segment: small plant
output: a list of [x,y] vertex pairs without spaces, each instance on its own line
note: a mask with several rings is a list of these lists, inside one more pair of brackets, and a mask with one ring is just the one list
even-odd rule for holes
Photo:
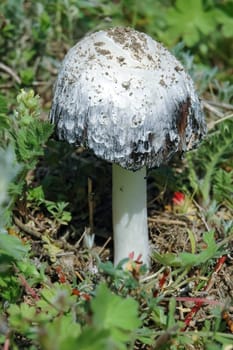
[[[3,177],[8,177],[8,189],[5,183],[5,192],[9,193],[8,202],[4,210],[4,216],[9,218],[7,221],[9,225],[9,219],[16,199],[23,195],[26,189],[26,177],[28,172],[34,169],[38,161],[39,157],[43,155],[44,151],[44,146],[54,128],[47,122],[40,120],[40,105],[39,96],[36,96],[32,90],[28,92],[22,90],[17,99],[17,104],[15,112],[10,118],[3,112],[0,117],[2,128],[1,132],[4,133],[5,141],[2,147],[5,148],[4,161],[6,162],[5,172],[9,169],[7,174]],[[7,146],[10,142],[11,146]]]
[[43,155],[44,151],[43,147],[46,141],[47,141],[53,130],[52,125],[48,122],[40,120],[40,113],[39,96],[35,96],[33,89],[28,92],[22,90],[17,99],[18,105],[13,119],[14,127],[11,132],[15,146],[15,150],[17,157],[17,161],[24,164],[24,170],[26,171],[30,170],[34,168],[38,160],[39,156]]
[[217,201],[221,200],[220,189],[224,189],[225,193],[227,193],[227,201],[230,205],[232,201],[232,187],[231,170],[230,172],[223,168],[225,163],[232,161],[233,129],[233,118],[217,123],[215,128],[211,130],[199,149],[196,151],[188,153],[186,157],[187,161],[187,173],[189,180],[191,186],[200,203],[206,208],[211,202],[212,197]]
[[47,210],[52,216],[56,223],[60,224],[61,225],[66,225],[70,222],[71,218],[71,213],[64,209],[70,204],[62,201],[53,202],[55,201],[46,200],[42,186],[39,186],[28,190],[28,194],[27,197],[28,201],[32,203],[33,201],[36,205],[43,206],[47,209]]
[[217,203],[222,203],[226,206],[233,210],[233,197],[232,193],[233,185],[233,170],[227,171],[221,168],[219,169],[218,169],[215,175],[215,181],[213,185],[213,197],[216,199]]
[[[2,310],[2,305],[13,302],[17,302],[21,296],[21,287],[19,283],[18,278],[15,272],[20,270],[20,265],[23,266],[26,262],[28,263],[29,252],[30,250],[29,245],[23,245],[20,239],[15,236],[11,236],[0,231],[1,238],[0,239],[0,299],[2,303],[0,310]],[[30,266],[30,264],[27,265]]]

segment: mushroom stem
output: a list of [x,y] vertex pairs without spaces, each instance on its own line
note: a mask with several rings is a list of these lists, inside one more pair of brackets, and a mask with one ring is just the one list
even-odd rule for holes
[[130,252],[134,252],[135,260],[141,253],[143,262],[149,267],[149,244],[147,218],[147,198],[146,175],[146,169],[145,167],[135,172],[124,169],[118,165],[113,164],[112,176],[113,186],[112,200],[113,220],[114,248],[114,264],[117,265],[120,260],[129,257]]

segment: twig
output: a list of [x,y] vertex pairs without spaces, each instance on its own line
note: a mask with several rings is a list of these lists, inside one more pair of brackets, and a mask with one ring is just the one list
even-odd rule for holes
[[112,237],[110,236],[106,241],[102,247],[99,252],[99,256],[101,256],[101,255],[110,241],[111,241]]
[[214,284],[216,275],[218,274],[221,269],[227,258],[227,256],[225,255],[219,258],[215,267],[214,271],[210,277],[210,279],[209,279],[207,284],[204,289],[204,290],[208,292],[211,288],[213,285]]
[[33,81],[32,84],[34,86],[44,86],[48,85],[48,82],[40,81]]
[[0,63],[0,70],[4,71],[5,72],[9,75],[19,84],[21,84],[21,80],[19,76],[18,77],[17,73],[12,70],[12,68],[10,68],[10,67],[6,65],[1,62]]
[[80,238],[75,244],[74,247],[77,248],[81,245],[80,244],[84,237],[86,233],[86,229],[85,229]]
[[10,83],[0,84],[0,89],[9,89],[13,87],[14,85],[14,83],[12,82]]
[[219,305],[223,307],[226,306],[223,303],[217,300],[210,299],[206,298],[194,297],[176,297],[174,298],[178,301],[185,302],[189,302],[205,304],[212,305]]
[[74,255],[74,251],[70,251],[68,252],[61,252],[56,254],[56,257],[61,257],[66,256],[64,257],[69,256],[70,256]]
[[210,129],[214,127],[216,125],[224,121],[232,118],[233,116],[232,112],[231,114],[226,115],[223,117],[215,121],[211,121],[213,122],[209,123],[208,128]]
[[80,279],[81,283],[82,281],[83,283],[84,279],[80,274],[78,271],[75,271],[76,276]]
[[[46,87],[50,85],[51,83],[51,82],[35,81],[31,83],[32,86],[37,87]],[[9,82],[11,83],[0,84],[0,89],[9,89],[13,87],[14,86],[14,82]]]
[[[42,234],[36,230],[31,228],[24,224],[16,217],[13,218],[13,219],[16,225],[22,230],[26,233],[33,237],[38,239],[42,239]],[[74,246],[68,243],[64,238],[60,238],[60,240],[53,241],[56,246],[62,249],[66,249],[72,251],[72,252],[76,251],[76,245]]]
[[213,105],[217,107],[218,107],[229,110],[233,110],[233,105],[230,104],[217,101],[207,100],[203,100],[204,103],[209,103],[207,104]]
[[38,294],[35,291],[28,283],[24,277],[24,276],[20,274],[19,276],[18,276],[22,286],[24,287],[27,294],[31,296],[31,297],[37,301],[41,299],[39,298]]
[[[139,280],[143,283],[145,282],[147,283],[149,281],[153,280],[159,276],[166,268],[167,267],[163,266],[158,271],[148,276],[141,278],[141,280]],[[155,282],[153,281],[152,281],[153,283]]]
[[213,106],[208,103],[204,101],[203,102],[204,109],[205,108],[207,109],[219,117],[222,117],[223,115],[223,113],[221,112]]
[[3,350],[9,350],[10,348],[10,341],[9,336],[7,336],[4,343],[3,348]]
[[186,227],[187,225],[188,224],[184,222],[179,220],[166,219],[151,217],[149,217],[148,220],[150,222],[162,223],[170,225],[175,224],[173,225],[178,225]]
[[21,222],[18,218],[14,216],[13,219],[16,225],[26,233],[32,236],[33,237],[41,239],[41,234],[37,231],[29,227]]

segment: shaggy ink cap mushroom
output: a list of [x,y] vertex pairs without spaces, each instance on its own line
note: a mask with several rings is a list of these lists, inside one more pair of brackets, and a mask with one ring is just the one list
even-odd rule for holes
[[194,147],[205,132],[205,124],[199,100],[194,88],[192,81],[176,58],[169,53],[165,48],[147,35],[128,28],[114,28],[107,31],[101,31],[88,35],[70,50],[65,58],[58,76],[50,117],[55,126],[59,138],[66,141],[83,145],[93,150],[96,156],[119,165],[130,170],[136,170],[145,166],[151,168],[166,162],[178,151],[185,151]]
[[[69,50],[62,64],[55,87],[53,103],[50,114],[50,119],[55,125],[55,129],[59,139],[85,146],[93,151],[96,156],[113,163],[113,223],[115,254],[115,263],[133,251],[137,254],[143,254],[143,261],[149,264],[149,248],[147,233],[145,168],[157,167],[166,162],[177,152],[184,152],[195,147],[206,133],[206,126],[199,99],[195,91],[192,80],[178,60],[160,44],[147,35],[128,28],[117,28],[96,32],[88,35]],[[140,188],[139,182],[143,187],[137,195],[136,188]],[[143,205],[135,203],[144,201]],[[142,211],[144,216],[142,220]]]

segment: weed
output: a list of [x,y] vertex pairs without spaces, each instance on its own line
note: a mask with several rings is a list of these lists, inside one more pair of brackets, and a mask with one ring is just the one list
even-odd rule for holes
[[219,188],[225,189],[225,193],[227,193],[227,201],[231,203],[232,197],[232,184],[231,173],[224,169],[224,165],[227,162],[231,162],[232,155],[233,133],[233,119],[231,118],[217,124],[215,128],[211,130],[207,137],[202,144],[200,148],[196,151],[188,153],[186,157],[187,160],[188,176],[190,184],[201,205],[207,207],[211,202],[212,198],[216,200],[216,201],[220,199]]

